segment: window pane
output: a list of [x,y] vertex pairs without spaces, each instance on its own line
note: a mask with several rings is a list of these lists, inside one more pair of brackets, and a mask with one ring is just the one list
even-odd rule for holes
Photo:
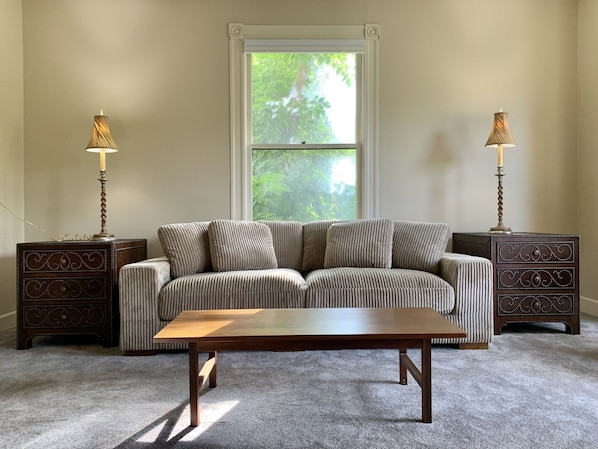
[[300,150],[278,149],[252,149],[252,176],[253,220],[292,220],[304,222],[325,219],[357,219],[356,172],[356,149],[314,149]]
[[356,101],[355,64],[356,58],[354,53],[253,53],[251,57],[251,86],[252,142],[260,144],[298,144],[304,142],[314,144],[355,143]]

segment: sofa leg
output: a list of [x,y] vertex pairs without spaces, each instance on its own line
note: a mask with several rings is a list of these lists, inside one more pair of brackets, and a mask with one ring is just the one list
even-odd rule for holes
[[128,356],[152,356],[157,354],[159,352],[156,350],[128,350],[123,352],[123,355]]
[[459,345],[459,349],[468,350],[472,350],[483,349],[487,350],[489,346],[488,343],[462,343],[460,344]]

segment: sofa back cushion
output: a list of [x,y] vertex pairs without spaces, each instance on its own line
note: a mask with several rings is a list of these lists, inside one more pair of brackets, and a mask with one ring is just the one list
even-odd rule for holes
[[448,225],[443,223],[411,222],[405,221],[395,221],[394,226],[392,256],[392,267],[426,271],[435,274],[439,274],[440,260],[447,247],[448,240],[450,236],[450,229]]
[[327,233],[328,229],[332,224],[342,222],[338,220],[322,220],[305,223],[303,225],[303,252],[302,271],[307,272],[323,268],[326,248]]
[[170,224],[159,227],[158,231],[158,235],[164,254],[170,262],[171,276],[173,278],[206,271],[211,271],[211,258],[209,249],[208,228],[209,222],[193,222],[189,223],[184,223]]
[[289,268],[298,271],[302,271],[303,247],[303,226],[301,222],[269,221],[259,221],[269,227],[272,235],[273,243],[277,261],[279,268]]
[[394,226],[391,220],[381,218],[334,223],[328,228],[324,261],[324,268],[345,267],[378,268],[391,268],[392,262],[392,243]]
[[214,271],[227,271],[273,269],[278,267],[277,261],[272,238],[272,234],[269,227],[262,223],[251,221],[223,220],[213,220],[208,227],[208,232],[211,258]]

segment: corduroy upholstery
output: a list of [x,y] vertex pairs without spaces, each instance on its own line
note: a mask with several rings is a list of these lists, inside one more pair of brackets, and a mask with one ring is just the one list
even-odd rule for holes
[[[432,307],[468,333],[464,339],[440,340],[435,342],[480,345],[489,344],[492,334],[492,266],[489,259],[445,252],[450,230],[446,224],[392,221],[392,268],[350,267],[344,266],[325,268],[328,230],[334,224],[349,223],[347,238],[367,241],[369,237],[354,233],[380,232],[386,220],[372,221],[360,220],[352,222],[327,220],[308,223],[269,221],[260,222],[269,229],[278,268],[243,270],[216,272],[208,261],[211,254],[207,237],[209,222],[167,225],[160,228],[159,235],[166,256],[126,265],[121,269],[119,282],[121,327],[120,346],[125,353],[138,353],[163,349],[185,349],[181,344],[153,344],[152,337],[184,309],[318,307]],[[350,261],[360,260],[359,251],[379,252],[380,248],[364,245],[355,253],[350,246],[342,246],[340,265],[347,252]],[[364,260],[371,260],[374,254],[366,254]],[[337,245],[339,233],[332,232]],[[234,267],[234,254],[228,254]],[[225,221],[224,226],[237,226]]]
[[439,277],[429,273],[414,270],[342,267],[316,270],[306,275],[307,291],[306,306],[315,308],[326,307],[430,307],[442,314],[449,314],[454,308],[455,302],[454,291],[451,285]]
[[158,230],[158,237],[165,255],[170,262],[171,277],[175,278],[204,271],[211,271],[211,258],[209,250],[208,228],[209,222],[193,222],[191,223],[178,223],[161,226]]
[[211,259],[214,271],[222,272],[229,271],[275,269],[278,265],[270,228],[266,224],[250,221],[214,220],[208,225],[208,231]]
[[266,269],[204,273],[200,273],[176,279],[164,286],[159,295],[159,315],[161,320],[169,321],[173,319],[184,310],[238,309],[249,308],[300,308],[305,307],[305,294],[306,282],[299,272],[289,269]]
[[378,268],[391,268],[392,262],[392,247],[393,225],[392,221],[385,219],[372,219],[332,224],[327,230],[324,264],[324,268],[345,267]]

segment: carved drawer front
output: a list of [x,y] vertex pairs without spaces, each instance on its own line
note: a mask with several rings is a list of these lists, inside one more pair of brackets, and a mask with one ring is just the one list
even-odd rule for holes
[[106,277],[83,277],[61,278],[35,277],[37,278],[22,278],[22,299],[26,301],[37,300],[66,300],[70,299],[85,300],[99,300],[107,298],[107,281]]
[[575,263],[575,242],[571,240],[564,240],[562,241],[537,242],[523,241],[519,242],[515,241],[503,242],[497,242],[497,264],[530,263]]
[[574,315],[575,311],[574,305],[576,296],[572,293],[561,294],[513,295],[498,295],[498,316],[521,315]]
[[575,289],[575,269],[572,267],[561,267],[547,268],[543,267],[531,268],[498,268],[497,273],[498,289]]
[[106,249],[82,249],[50,250],[46,251],[42,250],[27,250],[23,251],[23,273],[38,273],[75,272],[79,273],[86,272],[106,271],[107,267],[107,254]]
[[95,305],[72,305],[40,306],[25,306],[23,309],[23,326],[26,328],[75,328],[98,327],[106,326],[107,320],[107,314],[106,305],[101,304]]

